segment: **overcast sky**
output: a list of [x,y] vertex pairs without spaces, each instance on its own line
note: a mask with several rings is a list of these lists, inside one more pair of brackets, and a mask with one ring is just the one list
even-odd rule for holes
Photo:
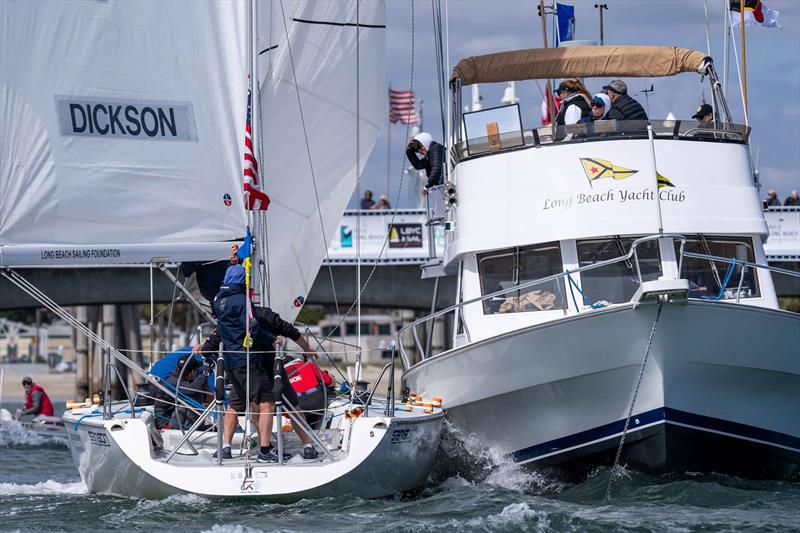
[[[766,6],[779,12],[783,30],[748,26],[746,46],[749,114],[754,151],[758,154],[761,179],[765,188],[776,188],[782,200],[792,189],[800,189],[800,0],[764,0]],[[501,51],[542,46],[542,35],[535,0],[445,0],[448,12],[450,68],[463,57]],[[609,8],[605,13],[604,44],[634,44],[676,46],[706,50],[706,25],[703,0],[604,0]],[[441,139],[441,124],[437,94],[431,1],[415,0],[414,5],[414,72],[413,87],[424,102],[424,129]],[[698,75],[683,74],[673,78],[629,79],[629,93],[645,104],[641,90],[653,83],[655,91],[648,99],[650,117],[661,118],[671,112],[679,119],[689,118],[700,101],[702,87],[709,102],[708,83],[701,85]],[[387,0],[386,82],[396,89],[407,89],[411,86],[412,6],[409,1]],[[387,166],[387,133],[385,129],[378,140],[362,177],[362,189],[371,188],[377,196],[386,192]],[[707,0],[712,56],[721,77],[724,69],[723,0]],[[599,41],[599,19],[594,0],[573,0],[576,10],[576,38]],[[531,81],[516,86],[526,128],[539,126],[540,91]],[[404,161],[403,142],[407,127],[395,124],[392,128],[391,178],[394,200]],[[728,99],[736,122],[742,123],[742,106],[735,66],[731,58]],[[505,84],[480,85],[484,107],[498,106]],[[586,84],[591,92],[597,92],[607,80],[589,79]],[[423,184],[414,176],[414,182],[404,181],[404,189],[411,184],[417,191]],[[468,89],[464,96],[465,104],[469,101]]]

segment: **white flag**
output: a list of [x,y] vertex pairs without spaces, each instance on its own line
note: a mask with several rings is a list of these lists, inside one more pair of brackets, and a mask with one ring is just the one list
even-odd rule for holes
[[[754,14],[753,10],[749,8],[745,8],[744,18],[745,26],[756,26],[783,29],[778,20],[779,11],[767,8],[762,2],[760,12],[763,17],[763,21],[759,22]],[[741,22],[741,15],[737,12],[730,12],[732,27],[738,27]]]

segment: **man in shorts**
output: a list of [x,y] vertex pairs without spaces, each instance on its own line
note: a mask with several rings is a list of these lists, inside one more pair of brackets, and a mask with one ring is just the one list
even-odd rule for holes
[[232,265],[227,270],[221,287],[213,302],[214,313],[217,319],[217,330],[224,349],[223,355],[226,379],[232,386],[228,407],[224,416],[223,459],[231,458],[231,442],[238,423],[237,416],[246,411],[246,401],[252,404],[252,417],[258,429],[260,443],[259,460],[269,461],[272,455],[277,462],[277,455],[270,447],[270,432],[274,409],[272,398],[272,381],[260,362],[261,358],[253,354],[248,357],[245,346],[246,339],[258,338],[268,343],[275,338],[267,332],[259,332],[256,320],[252,321],[250,331],[247,330],[247,299],[245,287],[245,269],[239,265]]

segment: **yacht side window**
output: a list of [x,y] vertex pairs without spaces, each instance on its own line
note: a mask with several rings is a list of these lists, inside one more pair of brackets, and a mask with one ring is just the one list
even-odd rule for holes
[[478,262],[482,294],[486,295],[504,289],[511,289],[505,293],[483,301],[484,314],[525,312],[561,309],[564,305],[562,294],[557,285],[558,281],[552,280],[538,284],[519,290],[511,290],[515,286],[560,273],[563,269],[559,244],[555,242],[482,254],[478,256]]
[[[681,276],[689,281],[690,286],[689,297],[696,298],[723,299],[736,299],[743,266],[737,263],[734,267],[731,263],[694,258],[683,257]],[[728,237],[699,235],[697,236],[688,236],[684,250],[689,252],[726,258],[754,262],[752,239],[748,237]],[[747,268],[742,279],[740,298],[760,297],[760,293],[754,269]],[[676,257],[680,249],[680,243],[675,241]]]
[[[631,300],[639,284],[635,260],[632,256],[630,259],[594,269],[581,272],[580,277],[582,290],[592,303],[622,303]],[[628,253],[635,239],[631,237],[615,237],[608,238],[577,241],[577,251],[581,268],[600,262],[620,257]],[[659,278],[662,273],[658,241],[647,241],[636,247],[643,282]],[[581,295],[575,294],[576,299],[580,301]]]

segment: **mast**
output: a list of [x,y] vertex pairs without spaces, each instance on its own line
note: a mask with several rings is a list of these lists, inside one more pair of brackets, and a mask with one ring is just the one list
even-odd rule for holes
[[[555,103],[551,87],[552,81],[547,78],[546,83],[545,94],[551,119],[551,126],[554,137],[555,135],[556,124]],[[545,19],[546,15],[544,0],[539,0],[539,13],[541,21],[541,25],[543,40],[543,48],[548,49],[546,23]]]

